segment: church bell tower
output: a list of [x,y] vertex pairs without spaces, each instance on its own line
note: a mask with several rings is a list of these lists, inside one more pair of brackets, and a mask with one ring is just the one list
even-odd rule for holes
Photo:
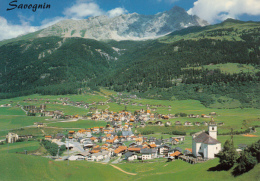
[[217,139],[217,125],[213,119],[213,116],[210,122],[209,121],[208,130],[209,136],[211,136],[213,138]]

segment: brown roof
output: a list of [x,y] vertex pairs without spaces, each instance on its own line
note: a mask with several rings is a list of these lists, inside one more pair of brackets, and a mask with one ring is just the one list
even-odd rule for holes
[[113,143],[115,141],[113,140],[106,140],[107,143]]
[[101,146],[97,145],[93,148],[99,148]]
[[178,151],[175,152],[169,155],[172,156],[178,156],[182,153]]
[[95,137],[91,137],[90,139],[94,141],[94,140],[98,139]]
[[185,150],[187,150],[191,152],[192,154],[192,149],[190,148],[185,148]]
[[115,154],[116,152],[116,154],[124,151],[128,149],[127,148],[126,146],[119,146],[114,152]]
[[198,136],[194,138],[194,141],[198,143],[211,144],[215,144],[220,143],[218,140],[213,138],[206,133],[204,132],[198,135]]
[[77,132],[82,133],[83,133],[87,131],[88,130],[80,130]]
[[128,151],[135,151],[140,152],[141,148],[134,148],[136,147],[132,148],[134,147],[130,147],[129,146]]
[[155,148],[156,146],[156,144],[151,144],[149,145],[151,148]]
[[100,150],[91,150],[90,153],[96,153],[100,152]]
[[142,138],[136,138],[135,142],[136,141],[137,142],[141,142],[142,140]]

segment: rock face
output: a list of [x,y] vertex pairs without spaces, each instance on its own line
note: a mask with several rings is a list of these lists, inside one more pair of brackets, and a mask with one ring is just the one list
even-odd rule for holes
[[192,26],[203,26],[208,25],[208,23],[196,16],[189,15],[185,10],[179,7],[175,6],[171,10],[155,14],[157,15],[140,15],[136,13],[130,14],[126,14],[118,16],[111,18],[107,16],[102,16],[92,17],[87,19],[81,20],[64,20],[41,31],[38,37],[54,36],[67,37],[78,37],[94,39],[99,40],[105,40],[109,39],[118,40],[134,40],[151,39],[159,37],[167,34],[177,30]]

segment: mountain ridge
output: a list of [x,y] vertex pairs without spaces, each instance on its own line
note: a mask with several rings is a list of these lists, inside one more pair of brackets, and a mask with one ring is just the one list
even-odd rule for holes
[[103,15],[81,20],[70,20],[72,19],[63,20],[49,27],[42,30],[37,36],[40,37],[54,36],[67,37],[77,37],[94,39],[99,40],[104,40],[111,39],[120,41],[121,40],[141,40],[152,39],[160,37],[177,30],[192,26],[204,26],[209,24],[206,21],[201,19],[197,16],[188,15],[188,14],[184,9],[177,6],[175,6],[168,11],[161,12],[154,15],[141,15],[136,13],[128,14],[124,14],[114,17],[110,17]]

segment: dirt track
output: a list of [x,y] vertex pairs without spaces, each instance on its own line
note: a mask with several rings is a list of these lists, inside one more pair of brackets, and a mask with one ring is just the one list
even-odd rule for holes
[[122,172],[130,175],[136,175],[138,174],[134,173],[127,172],[118,167],[114,165],[110,164],[112,166]]

